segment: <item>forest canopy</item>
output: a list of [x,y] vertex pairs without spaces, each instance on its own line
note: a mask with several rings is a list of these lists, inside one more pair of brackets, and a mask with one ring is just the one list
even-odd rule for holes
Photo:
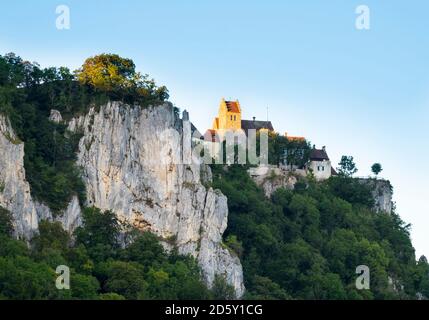
[[[247,290],[246,298],[253,299],[415,299],[422,295],[429,298],[429,267],[425,256],[416,261],[414,249],[410,240],[409,225],[402,221],[397,213],[376,212],[373,208],[374,202],[369,185],[361,184],[358,180],[345,176],[331,177],[328,181],[318,182],[310,178],[299,181],[294,190],[278,189],[269,200],[262,191],[248,175],[246,166],[233,165],[228,167],[212,165],[214,181],[213,188],[219,188],[228,198],[229,216],[228,227],[225,234],[225,243],[232,252],[239,256],[243,265],[245,285]],[[370,290],[357,290],[355,283],[356,279],[356,267],[360,265],[367,265],[370,270]]]

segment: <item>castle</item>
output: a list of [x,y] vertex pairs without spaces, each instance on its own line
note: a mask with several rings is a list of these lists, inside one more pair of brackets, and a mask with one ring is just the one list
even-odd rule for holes
[[[247,136],[248,130],[253,129],[257,131],[266,130],[274,133],[275,131],[271,121],[263,121],[257,120],[254,116],[252,120],[242,120],[242,109],[239,101],[228,101],[223,98],[220,103],[218,114],[213,121],[212,128],[207,130],[204,136],[205,140],[215,144],[222,142],[227,131],[243,131]],[[331,162],[327,154],[325,146],[321,149],[317,149],[314,145],[309,154],[309,161],[304,167],[305,174],[310,171],[312,172],[317,180],[323,180],[328,179],[331,175],[336,174],[335,170],[331,167]],[[304,142],[306,141],[305,137],[295,136],[290,136],[286,133],[283,135],[290,141]],[[220,147],[214,146],[216,152]],[[286,167],[288,163],[282,163]]]
[[234,101],[227,101],[224,99],[222,99],[219,109],[218,116],[213,120],[212,130],[242,130],[246,132],[249,129],[255,129],[258,131],[263,129],[271,131],[275,131],[270,121],[256,121],[256,119],[250,120],[242,120],[241,112],[241,108],[240,104],[238,100]]
[[227,131],[243,131],[247,136],[249,128],[257,131],[264,130],[274,132],[274,129],[270,121],[257,121],[255,117],[251,120],[242,120],[242,112],[239,100],[233,101],[227,101],[222,99],[219,107],[218,114],[213,121],[212,128],[207,130],[204,136],[208,140],[215,142],[219,142],[224,139],[224,136]]
[[[239,100],[233,101],[227,101],[223,98],[221,101],[219,108],[218,115],[213,121],[212,128],[207,131],[209,133],[214,137],[216,133],[221,136],[222,136],[225,131],[232,130],[234,131],[241,130],[247,135],[248,131],[249,130],[253,129],[257,131],[266,130],[270,132],[275,132],[274,128],[270,120],[265,121],[257,120],[254,116],[252,120],[242,120],[242,112]],[[289,140],[298,141],[306,141],[305,137],[293,136],[289,136],[286,132],[285,135]]]

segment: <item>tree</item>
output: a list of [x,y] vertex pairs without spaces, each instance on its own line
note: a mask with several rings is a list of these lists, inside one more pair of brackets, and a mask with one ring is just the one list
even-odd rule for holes
[[243,253],[243,249],[242,244],[237,238],[238,237],[234,235],[230,235],[226,238],[225,243],[225,245],[230,249],[239,257],[241,257]]
[[273,282],[270,278],[259,276],[255,276],[253,286],[253,290],[246,293],[246,299],[253,300],[287,300],[291,299],[284,289],[280,287],[277,283]]
[[123,89],[131,86],[141,79],[141,75],[135,72],[135,63],[130,59],[123,58],[115,54],[101,54],[88,58],[83,65],[82,68],[76,71],[77,79],[83,84],[87,84],[104,91],[111,91],[119,89]]
[[213,296],[215,300],[232,300],[236,298],[235,291],[233,287],[227,284],[225,277],[220,275],[216,275],[213,284],[212,290]]
[[60,222],[50,222],[46,220],[42,220],[39,224],[39,234],[33,237],[32,241],[33,249],[40,253],[48,249],[53,249],[57,250],[61,252],[65,252],[68,247],[70,240],[69,234],[63,228]]
[[352,156],[342,156],[341,160],[339,163],[339,167],[337,168],[338,172],[341,176],[348,177],[350,177],[358,171],[354,162],[354,160]]
[[126,102],[144,101],[147,102],[152,100],[161,101],[167,100],[169,96],[166,86],[157,87],[154,80],[148,78],[148,75],[143,75],[136,71],[134,62],[131,59],[123,58],[116,54],[101,54],[87,59],[81,68],[75,71],[76,77],[81,84],[89,86],[103,92],[107,92],[111,98],[126,100]]
[[379,173],[383,170],[381,165],[380,163],[376,163],[372,165],[371,169],[373,173],[374,173],[377,177]]
[[75,230],[76,242],[78,244],[82,244],[86,247],[91,258],[98,261],[114,256],[119,248],[119,242],[118,240],[120,232],[120,225],[115,213],[109,211],[101,212],[101,210],[93,207],[94,208],[86,208],[83,213],[83,226],[79,227]]
[[136,299],[142,299],[147,297],[147,283],[143,277],[143,270],[139,264],[133,262],[113,261],[106,262],[104,267],[106,280],[103,287],[106,293],[115,293],[123,296],[127,299],[135,300]]
[[0,235],[2,235],[11,236],[13,232],[12,215],[9,211],[1,207],[0,208]]
[[162,246],[159,242],[157,236],[149,232],[145,232],[140,235],[126,248],[122,254],[123,259],[131,261],[134,261],[139,263],[147,268],[153,265],[160,265],[166,261],[167,257]]

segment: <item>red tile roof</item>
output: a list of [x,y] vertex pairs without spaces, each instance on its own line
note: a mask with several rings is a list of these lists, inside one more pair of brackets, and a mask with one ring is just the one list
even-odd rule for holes
[[233,101],[225,101],[228,111],[231,112],[236,113],[240,113],[240,110],[237,102]]

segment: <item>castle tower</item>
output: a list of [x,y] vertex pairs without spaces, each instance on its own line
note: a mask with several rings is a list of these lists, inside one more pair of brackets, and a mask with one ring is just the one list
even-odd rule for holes
[[234,101],[227,101],[224,99],[222,99],[219,109],[218,115],[215,119],[212,126],[214,130],[237,130],[241,129],[241,109],[240,104],[238,100]]

